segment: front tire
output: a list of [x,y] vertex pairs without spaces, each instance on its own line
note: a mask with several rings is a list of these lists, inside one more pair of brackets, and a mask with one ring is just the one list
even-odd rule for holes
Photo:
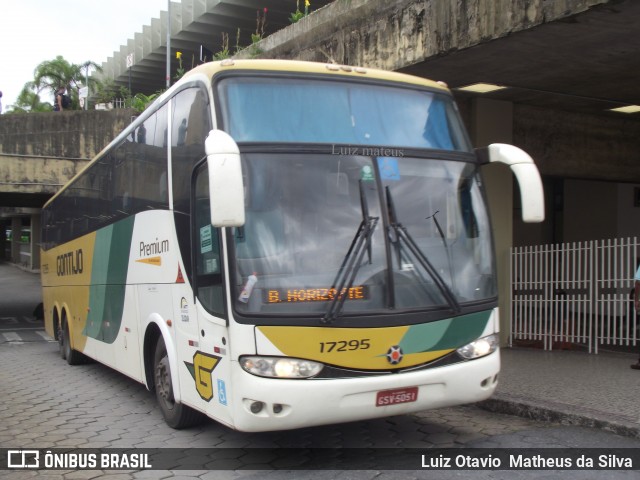
[[171,372],[166,347],[163,338],[160,337],[156,346],[154,358],[154,381],[156,397],[166,423],[171,427],[175,429],[180,429],[189,427],[197,424],[201,422],[203,418],[202,414],[191,408],[175,401],[173,390]]

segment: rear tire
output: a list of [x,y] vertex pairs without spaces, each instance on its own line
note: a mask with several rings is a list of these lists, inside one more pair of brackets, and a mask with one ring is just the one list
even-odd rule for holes
[[204,417],[201,413],[183,404],[176,402],[173,393],[171,372],[166,347],[163,338],[160,337],[156,346],[154,358],[154,381],[156,397],[166,423],[171,427],[175,429],[183,429],[201,423]]
[[61,341],[61,354],[62,358],[66,358],[68,365],[78,365],[84,363],[85,357],[82,353],[78,351],[73,349],[70,344],[70,335],[69,328],[65,317],[62,321],[62,333],[59,337],[59,344]]
[[64,333],[60,323],[58,323],[57,328],[57,335],[59,350],[60,357],[64,360],[66,360],[66,352],[64,338]]

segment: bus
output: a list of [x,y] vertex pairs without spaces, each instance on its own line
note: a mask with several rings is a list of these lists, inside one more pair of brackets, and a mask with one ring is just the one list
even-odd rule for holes
[[496,276],[491,231],[481,172],[482,165],[495,161],[509,164],[519,182],[524,221],[542,221],[544,213],[541,179],[532,158],[515,146],[496,144],[474,151],[459,117],[452,95],[445,85],[409,75],[366,68],[292,61],[231,59],[196,66],[155,101],[43,207],[41,268],[46,331],[59,341],[60,354],[71,365],[93,358],[153,389],[165,421],[174,428],[185,428],[209,417],[238,431],[273,431],[383,417],[479,401],[493,394],[500,370]]

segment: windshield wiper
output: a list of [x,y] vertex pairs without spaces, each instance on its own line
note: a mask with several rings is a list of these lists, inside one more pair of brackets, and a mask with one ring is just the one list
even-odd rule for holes
[[368,253],[368,261],[370,265],[372,261],[372,253],[371,238],[379,219],[378,217],[370,217],[368,204],[364,190],[362,179],[359,183],[362,220],[332,284],[331,290],[336,292],[327,311],[321,321],[323,324],[330,324],[339,316],[348,295],[348,291],[351,287],[360,268],[365,251]]
[[440,212],[438,210],[430,216],[425,219],[426,220],[432,218],[434,222],[443,243],[445,251],[447,255],[448,265],[450,277],[452,288],[456,289],[455,284],[455,277],[453,273],[453,263],[451,251],[449,244],[446,239],[444,232],[440,225],[439,221],[437,220],[436,215]]
[[[398,220],[389,186],[385,187],[389,224],[394,234],[391,238],[391,242],[395,245],[398,253],[398,264],[401,265],[401,240],[405,243],[412,255],[430,276],[446,301],[455,314],[461,311],[460,306],[453,293],[442,277],[424,254],[406,228]],[[439,227],[436,221],[436,225]]]

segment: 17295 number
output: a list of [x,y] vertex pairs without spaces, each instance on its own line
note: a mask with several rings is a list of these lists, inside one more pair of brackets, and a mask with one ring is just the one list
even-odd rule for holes
[[347,340],[332,342],[320,342],[320,353],[341,352],[353,351],[358,350],[365,350],[370,348],[370,339],[353,339],[351,340]]

